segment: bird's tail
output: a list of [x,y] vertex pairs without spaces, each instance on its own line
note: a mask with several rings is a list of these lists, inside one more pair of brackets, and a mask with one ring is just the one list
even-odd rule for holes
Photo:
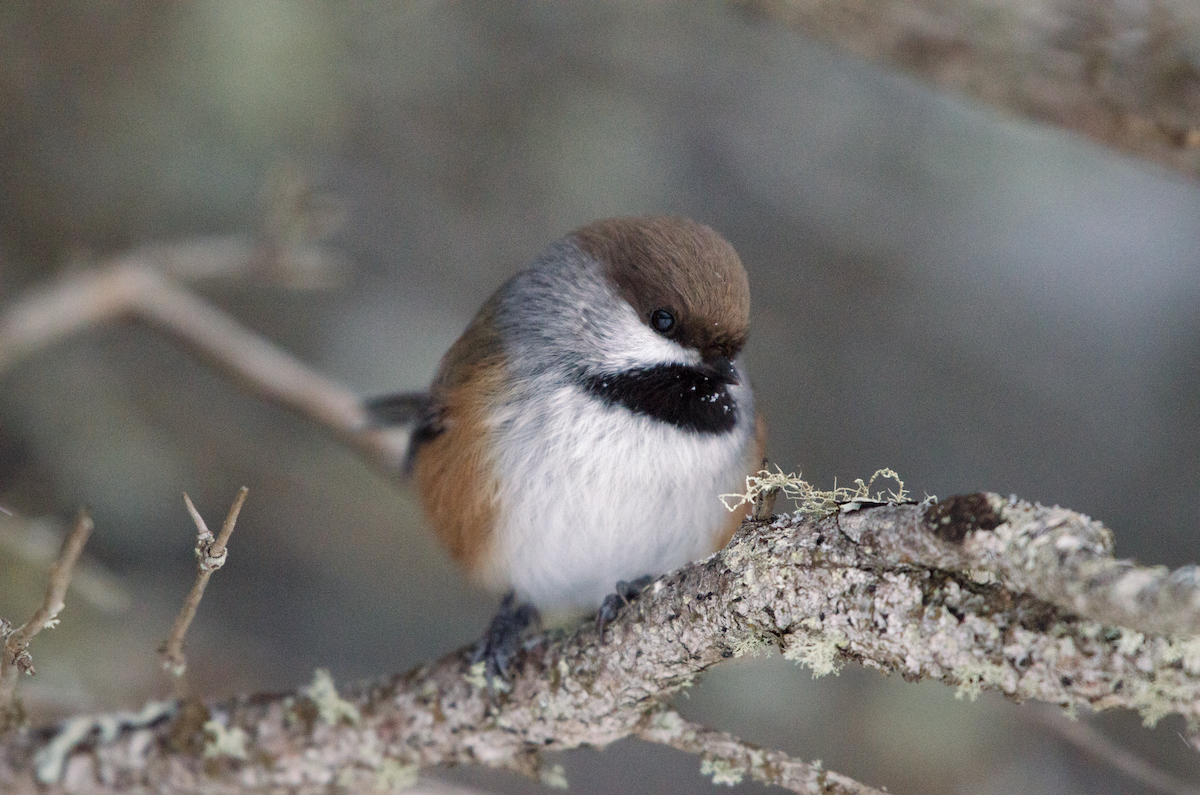
[[431,396],[424,391],[380,396],[365,400],[363,404],[373,425],[383,427],[413,424],[424,417],[431,403]]

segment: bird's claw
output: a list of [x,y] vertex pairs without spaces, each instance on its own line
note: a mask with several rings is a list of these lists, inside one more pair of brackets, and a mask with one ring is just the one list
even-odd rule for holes
[[654,577],[650,575],[645,575],[630,582],[622,580],[616,584],[615,592],[605,597],[597,613],[596,621],[599,637],[603,640],[605,627],[618,616],[622,608],[636,599],[653,582]]
[[515,593],[511,592],[503,598],[499,609],[475,649],[470,660],[472,664],[484,663],[484,674],[489,689],[496,690],[496,680],[504,681],[508,676],[512,662],[522,648],[522,639],[526,630],[540,620],[537,609],[530,603],[517,603]]

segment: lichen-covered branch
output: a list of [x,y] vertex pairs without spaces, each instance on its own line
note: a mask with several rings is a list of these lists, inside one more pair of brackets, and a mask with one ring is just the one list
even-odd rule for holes
[[701,773],[712,776],[714,784],[738,784],[747,776],[762,782],[779,786],[797,792],[817,792],[829,795],[882,795],[881,791],[832,771],[825,770],[819,762],[807,763],[792,758],[782,752],[758,748],[727,733],[713,730],[685,719],[673,710],[667,709],[654,716],[638,734],[641,739],[666,745],[702,757]]
[[1017,592],[1026,592],[1065,610],[1104,624],[1152,634],[1175,635],[1200,635],[1200,568],[1192,564],[1170,572],[1166,567],[1141,567],[1128,560],[1114,560],[1112,532],[1098,521],[1059,507],[1048,508],[992,495],[977,494],[954,498],[930,507],[928,514],[919,518],[934,527],[934,535],[919,532],[894,534],[877,532],[876,518],[848,512],[840,521],[841,530],[866,549],[874,549],[881,559],[955,571],[969,571],[977,579],[996,581]]
[[[823,674],[852,661],[911,680],[934,679],[972,695],[987,688],[1018,700],[1035,699],[1069,707],[1137,709],[1149,723],[1171,713],[1185,716],[1193,733],[1200,722],[1200,640],[1195,635],[1195,589],[1184,577],[1165,577],[1126,564],[1078,589],[1046,586],[1107,558],[1107,530],[1083,515],[988,495],[968,495],[939,504],[862,506],[820,519],[789,517],[744,526],[725,550],[661,578],[598,636],[592,623],[565,637],[546,636],[524,653],[507,691],[490,693],[464,650],[392,679],[339,689],[314,686],[294,693],[171,706],[102,738],[95,722],[69,727],[80,740],[43,751],[54,736],[16,735],[0,746],[0,789],[41,779],[67,788],[116,793],[138,786],[162,791],[315,790],[334,782],[362,785],[409,778],[420,768],[452,762],[502,766],[535,774],[541,769],[540,752],[609,743],[626,736],[670,732],[663,705],[703,671],[729,658],[769,646]],[[758,764],[748,745],[716,733],[696,738],[713,775],[734,776],[736,771],[815,792],[852,791],[828,776],[817,781],[775,756]],[[1167,605],[1171,620],[1151,617],[1152,604]],[[1109,615],[1128,616],[1133,627],[1106,624]]]
[[1171,168],[1194,179],[1200,176],[1200,17],[1200,6],[1192,0],[1151,0],[1135,3],[1112,0],[1024,0],[1018,3],[977,0],[736,0],[737,5],[780,19],[807,35],[898,70],[919,76],[937,87],[962,93],[1019,116],[1055,124],[1112,147]]

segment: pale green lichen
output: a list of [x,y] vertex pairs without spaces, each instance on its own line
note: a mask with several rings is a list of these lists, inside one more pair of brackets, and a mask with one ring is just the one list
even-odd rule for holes
[[551,788],[564,789],[569,789],[569,784],[564,767],[560,764],[554,764],[548,766],[542,767],[539,772],[539,779],[543,785]]
[[400,792],[416,785],[418,777],[419,765],[413,763],[405,764],[393,759],[388,759],[383,761],[375,776],[375,791],[385,793]]
[[[1141,716],[1146,727],[1154,727],[1162,718],[1180,711],[1179,704],[1195,698],[1195,687],[1193,683],[1168,681],[1165,677],[1152,682],[1140,682],[1131,687],[1127,697],[1126,705],[1137,710]],[[1189,716],[1189,723],[1194,722],[1194,718]]]
[[210,720],[205,723],[203,728],[205,733],[210,738],[206,741],[203,751],[203,758],[210,759],[221,757],[226,757],[239,760],[244,760],[248,758],[246,747],[248,736],[244,730],[237,726],[228,729],[222,724],[215,720]]
[[328,725],[336,725],[344,720],[352,725],[357,725],[361,718],[358,708],[352,703],[343,699],[339,696],[329,671],[324,669],[316,669],[312,683],[302,688],[300,692],[311,700],[317,708],[320,720]]
[[975,583],[983,585],[988,585],[997,583],[998,579],[993,572],[981,569],[969,569],[966,573],[968,578]]
[[681,716],[674,710],[663,710],[654,715],[651,722],[651,727],[657,730],[665,731],[677,735],[684,725],[684,722]]
[[175,714],[179,706],[178,701],[148,701],[139,712],[122,711],[110,714],[82,716],[68,719],[59,728],[56,734],[34,754],[33,760],[37,779],[43,784],[52,784],[58,781],[72,752],[82,744],[97,735],[101,742],[111,742],[121,732],[129,729],[144,728]]
[[377,768],[351,765],[340,770],[335,779],[338,791],[349,793],[371,793],[375,795],[396,795],[413,787],[417,783],[419,766],[414,763],[406,764],[394,759],[382,760]]
[[1180,661],[1184,672],[1192,676],[1200,676],[1200,637],[1170,639],[1161,653],[1164,662],[1169,663]]
[[464,680],[475,688],[482,689],[487,687],[486,670],[486,664],[483,660],[472,664],[464,676]]
[[742,657],[748,654],[756,658],[768,648],[768,644],[763,638],[752,635],[748,635],[732,641],[731,650],[734,656],[738,658]]
[[701,762],[701,775],[711,776],[712,784],[733,786],[742,783],[745,771],[741,767],[722,759],[706,759]]
[[810,617],[800,622],[800,626],[810,630],[809,632],[797,632],[791,637],[783,656],[787,659],[808,666],[811,670],[814,678],[840,673],[841,663],[839,659],[839,651],[846,646],[848,640],[844,633],[837,630],[825,631],[817,631],[818,621]]
[[[813,516],[826,516],[836,513],[841,505],[858,501],[905,503],[910,498],[896,471],[884,468],[876,471],[867,482],[857,478],[852,487],[840,487],[835,484],[832,490],[820,490],[802,479],[801,473],[784,473],[777,467],[775,472],[764,470],[746,477],[746,492],[739,494],[724,494],[719,496],[726,508],[732,512],[745,505],[754,504],[763,493],[777,490],[796,504],[798,513]],[[895,490],[871,492],[871,488],[878,478],[895,480],[898,485]]]
[[965,696],[974,702],[986,685],[1004,691],[1013,673],[1008,666],[980,661],[972,661],[956,666],[955,673],[961,678],[956,690],[955,697],[960,700]]
[[495,675],[489,680],[487,673],[487,665],[485,661],[480,661],[471,665],[464,677],[466,682],[479,689],[491,688],[495,692],[509,692],[510,686],[501,678]]
[[1126,656],[1131,656],[1137,653],[1146,637],[1142,633],[1122,628],[1120,630],[1120,636],[1117,641],[1117,652]]
[[[657,713],[651,721],[651,729],[656,732],[662,732],[672,737],[676,737],[689,742],[694,740],[696,736],[695,731],[687,725],[686,721],[674,710],[664,710]],[[685,697],[689,697],[686,691],[682,691]]]

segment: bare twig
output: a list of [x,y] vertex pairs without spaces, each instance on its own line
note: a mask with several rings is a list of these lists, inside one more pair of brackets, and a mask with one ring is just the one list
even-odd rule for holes
[[94,527],[92,520],[86,512],[80,511],[75,525],[64,541],[50,572],[48,585],[44,600],[34,614],[25,624],[7,634],[0,663],[0,712],[11,715],[17,677],[20,672],[31,676],[34,672],[31,657],[27,649],[30,642],[41,630],[56,625],[58,615],[64,607],[64,600],[74,567]]
[[1155,767],[1138,755],[1110,740],[1094,727],[1084,720],[1074,720],[1049,707],[1030,709],[1028,717],[1081,751],[1107,764],[1150,789],[1168,795],[1200,795],[1200,787],[1192,786]]
[[[0,516],[0,554],[8,555],[38,570],[48,568],[56,558],[67,531],[57,519],[50,517],[21,517],[8,512],[0,511],[5,516]],[[69,593],[77,596],[90,606],[107,615],[116,615],[128,609],[131,597],[115,574],[84,553],[77,562],[70,584]]]
[[[718,776],[750,775],[772,783],[801,788],[819,770],[720,733],[659,718],[667,702],[705,670],[730,658],[770,646],[824,674],[852,661],[914,681],[931,678],[971,695],[987,688],[1012,698],[1096,709],[1123,707],[1138,710],[1148,722],[1176,713],[1193,723],[1200,721],[1200,641],[1183,631],[1161,634],[1105,624],[1007,582],[988,538],[995,535],[1019,558],[1028,545],[1051,544],[1065,554],[1027,559],[1045,570],[1072,565],[1069,538],[1085,539],[1107,530],[1083,515],[987,495],[970,495],[935,505],[885,505],[847,509],[820,519],[792,517],[745,525],[725,550],[661,578],[609,624],[603,643],[590,623],[568,636],[542,635],[521,654],[507,692],[498,695],[480,685],[469,648],[392,679],[337,689],[328,681],[287,694],[240,697],[161,717],[116,730],[103,742],[77,727],[48,754],[28,735],[0,743],[0,786],[55,781],[64,769],[73,790],[110,794],[130,791],[201,792],[326,786],[329,781],[405,775],[433,765],[472,762],[543,774],[540,752],[608,744],[624,737],[666,731],[660,740],[709,755],[708,772]],[[855,792],[855,783],[828,773],[806,790]]]
[[826,795],[883,795],[882,791],[869,787],[833,771],[824,770],[820,762],[808,763],[796,760],[781,752],[758,748],[730,734],[713,730],[685,719],[672,709],[666,709],[651,718],[646,727],[636,734],[642,739],[670,746],[703,758],[702,773],[711,775],[715,784],[739,784],[747,774],[755,780],[800,793],[822,793]]
[[197,577],[175,621],[168,639],[160,649],[164,669],[174,677],[179,688],[183,690],[183,676],[186,670],[186,658],[183,651],[183,644],[186,633],[196,613],[211,574],[223,565],[227,556],[227,543],[233,531],[242,506],[248,494],[248,488],[243,485],[234,501],[218,536],[214,537],[185,492],[184,499],[188,511],[197,527],[197,541],[195,552],[198,559]]

